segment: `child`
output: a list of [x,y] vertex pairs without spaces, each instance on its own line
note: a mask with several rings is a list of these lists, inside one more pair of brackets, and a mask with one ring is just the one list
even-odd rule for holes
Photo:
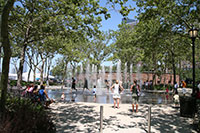
[[94,97],[94,101],[96,101],[96,86],[94,84],[93,93]]
[[65,98],[65,96],[64,91],[61,96],[61,100],[64,100]]
[[175,103],[175,107],[178,107],[179,99],[179,95],[177,94],[176,93],[173,97]]

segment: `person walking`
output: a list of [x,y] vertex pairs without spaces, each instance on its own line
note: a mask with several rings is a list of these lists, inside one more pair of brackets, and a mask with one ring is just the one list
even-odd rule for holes
[[178,94],[178,87],[179,87],[177,82],[175,82],[174,89],[174,93],[177,94]]
[[109,92],[110,85],[109,84],[108,80],[105,80],[106,88],[107,88],[107,92]]
[[72,78],[72,82],[71,93],[73,89],[76,90],[77,93],[76,84],[76,80],[73,76]]
[[121,83],[120,85],[118,80],[115,81],[117,82],[110,87],[110,88],[113,94],[114,104],[114,108],[116,108],[116,101],[117,103],[117,107],[119,110],[119,103],[121,98],[120,94],[123,90],[124,89],[121,85]]
[[83,93],[85,89],[88,89],[89,91],[88,85],[88,81],[85,77],[84,81],[84,85],[83,89]]
[[139,95],[141,90],[139,85],[138,85],[136,80],[135,80],[133,85],[131,86],[130,90],[132,94],[132,110],[134,113],[134,108],[136,105],[136,112],[138,112],[138,107]]
[[93,101],[96,102],[96,85],[94,85],[93,92],[92,91],[93,95]]
[[185,97],[186,91],[186,82],[184,81],[182,81],[182,92]]

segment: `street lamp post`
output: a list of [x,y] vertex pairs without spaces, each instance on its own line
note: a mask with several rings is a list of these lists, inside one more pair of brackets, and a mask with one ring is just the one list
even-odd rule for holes
[[198,32],[198,30],[192,27],[193,28],[188,31],[189,35],[192,40],[192,56],[193,60],[192,64],[193,72],[193,86],[192,93],[194,96],[195,92],[195,40],[197,36]]

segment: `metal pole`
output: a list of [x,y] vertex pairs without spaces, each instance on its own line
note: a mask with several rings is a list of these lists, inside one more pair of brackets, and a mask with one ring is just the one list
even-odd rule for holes
[[103,128],[103,106],[100,106],[100,133],[104,132],[103,131],[102,126]]
[[195,38],[192,38],[192,51],[193,63],[192,68],[193,66],[193,88],[192,93],[194,96],[195,92]]
[[148,133],[151,133],[151,106],[149,106],[148,109]]

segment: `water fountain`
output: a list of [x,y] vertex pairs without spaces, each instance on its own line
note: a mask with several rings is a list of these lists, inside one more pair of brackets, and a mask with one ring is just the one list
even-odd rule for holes
[[124,76],[124,83],[123,81],[124,85],[124,89],[125,88],[129,87],[127,85],[127,63],[125,63],[124,70],[124,74],[123,72]]
[[109,70],[109,75],[108,78],[110,87],[112,84],[112,74],[113,76],[112,69],[112,65],[110,65]]
[[80,82],[79,87],[81,87],[83,86],[84,77],[83,79],[83,67],[81,63],[80,66],[80,70],[78,78],[79,76],[79,84]]
[[101,79],[102,80],[101,74],[101,70],[99,70],[99,75],[101,76],[98,76],[97,81],[97,88],[100,89],[101,89],[102,86],[101,81],[102,83]]
[[94,72],[94,84],[92,85],[97,85],[97,77],[98,79],[97,74],[97,66],[95,64],[94,70],[95,74]]
[[131,85],[133,82],[133,74],[132,76],[133,72],[133,64],[131,64],[130,67],[130,79]]
[[121,61],[119,60],[117,64],[117,80],[120,81],[121,81]]
[[142,86],[142,82],[140,69],[141,67],[141,63],[139,63],[138,62],[137,67],[136,80],[137,80],[139,85],[140,85],[141,88]]
[[90,64],[88,62],[86,69],[86,74],[85,75],[88,82],[88,88],[90,88],[91,87],[90,82],[91,84],[90,79]]
[[102,86],[104,89],[105,85],[105,67],[106,66],[102,65]]
[[93,64],[92,64],[91,77],[91,83],[92,81],[91,87],[93,88],[94,85],[96,85],[97,77],[97,67]]
[[[86,70],[85,75],[83,75],[83,67],[81,64],[80,67],[79,79],[83,79],[85,78],[85,76],[88,81],[88,85],[89,89],[93,88],[94,85],[98,86],[97,87],[97,103],[113,103],[113,101],[112,94],[105,89],[103,84],[105,79],[105,65],[104,67],[103,65],[101,70],[99,70],[99,74],[97,78],[97,66],[88,64],[85,66]],[[71,94],[71,91],[67,90],[47,90],[50,97],[59,100],[63,91],[66,95],[66,100],[71,100],[75,92],[77,96],[76,95],[75,102],[93,102],[93,98],[92,91],[89,90],[88,93],[81,93],[83,89],[78,89],[78,92],[74,91]],[[145,95],[141,96],[140,103],[148,103],[153,104],[151,103],[160,104],[165,104],[163,99],[165,98],[165,93],[153,93],[142,91]],[[130,68],[130,79],[133,84],[133,65],[128,66],[126,62],[124,65],[124,69],[122,70],[121,69],[121,61],[117,61],[117,73],[116,78],[121,81],[122,79],[121,74],[121,70],[123,73],[123,82],[126,83],[128,82],[127,73],[129,73],[127,69],[129,66]],[[130,103],[132,102],[132,98],[130,92],[131,91],[127,89],[126,88],[122,94],[121,93],[122,97],[121,102],[124,103]],[[67,67],[67,76],[66,78],[68,82],[68,87],[71,87],[71,82],[70,82],[73,75],[72,74],[72,69],[70,64],[68,64]],[[137,72],[136,75],[136,80],[141,81],[142,77],[141,72],[141,63],[138,63],[136,67]],[[112,84],[113,74],[113,67],[114,66],[110,65],[108,78],[110,85]],[[169,97],[168,103],[172,102],[172,97]],[[141,85],[142,82],[137,82]]]

